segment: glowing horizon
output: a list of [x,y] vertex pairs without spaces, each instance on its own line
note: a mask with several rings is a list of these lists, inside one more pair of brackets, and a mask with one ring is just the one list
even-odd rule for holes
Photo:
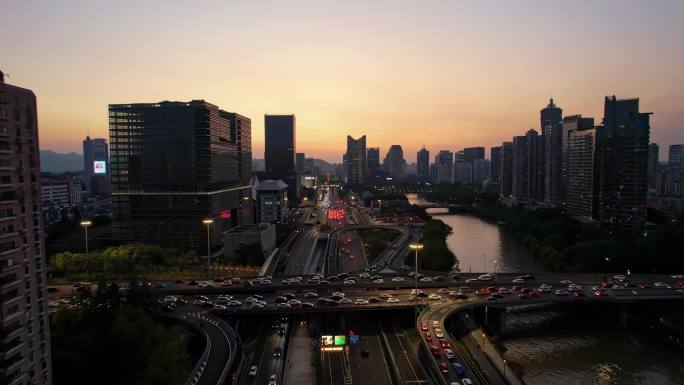
[[440,149],[453,151],[472,146],[493,147],[531,128],[539,129],[539,112],[552,96],[566,115],[581,114],[601,122],[604,96],[639,97],[641,111],[653,112],[651,140],[661,145],[661,160],[667,156],[667,145],[684,143],[684,51],[675,47],[684,47],[684,2],[662,1],[655,4],[628,1],[575,4],[557,1],[523,1],[512,3],[426,1],[420,3],[392,1],[338,3],[330,2],[266,2],[235,4],[209,0],[197,5],[174,1],[137,3],[124,1],[115,3],[102,2],[30,4],[16,2],[3,6],[0,22],[12,38],[0,40],[0,70],[11,75],[5,82],[34,90],[38,99],[40,148],[81,153],[84,136],[108,138],[107,104],[203,99],[228,111],[235,111],[252,119],[253,158],[263,158],[263,115],[270,113],[294,113],[297,117],[297,152],[338,163],[346,147],[346,136],[367,136],[367,147],[380,147],[382,158],[392,144],[401,144],[407,161],[414,162],[416,153],[424,144],[433,157]]

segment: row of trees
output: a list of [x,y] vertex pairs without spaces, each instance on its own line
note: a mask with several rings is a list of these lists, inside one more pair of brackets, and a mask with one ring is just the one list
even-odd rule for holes
[[146,287],[131,283],[131,291],[124,306],[116,286],[102,282],[94,296],[87,292],[81,294],[76,307],[63,307],[50,317],[51,338],[54,378],[54,384],[100,384],[104,385],[135,384],[157,385],[168,384],[182,384],[186,379],[192,364],[188,352],[187,340],[181,336],[187,331],[179,327],[167,325],[157,321],[149,315],[145,309],[150,303],[151,298]]
[[420,255],[419,261],[421,268],[442,271],[448,271],[453,267],[456,261],[456,256],[449,249],[446,243],[446,239],[452,230],[450,226],[440,220],[431,219],[426,222],[422,229],[422,242],[424,247]]
[[182,252],[176,249],[165,248],[155,245],[129,244],[109,248],[102,251],[92,252],[88,254],[82,253],[62,252],[51,257],[50,264],[53,275],[70,279],[78,279],[83,276],[92,279],[118,279],[144,275],[151,273],[181,271],[198,260],[193,252]]
[[399,236],[399,232],[394,230],[378,229],[360,229],[358,232],[364,244],[367,259],[370,263],[377,257]]

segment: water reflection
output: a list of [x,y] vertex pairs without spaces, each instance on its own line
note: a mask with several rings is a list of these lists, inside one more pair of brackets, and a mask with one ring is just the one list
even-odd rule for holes
[[[447,210],[437,209],[427,209],[428,213],[436,219],[440,219],[453,228],[453,232],[447,239],[447,245],[458,258],[460,270],[466,272],[470,271],[479,272],[484,271],[491,272],[495,270],[499,272],[527,272],[534,273],[547,271],[544,267],[535,261],[527,249],[510,234],[496,225],[468,215],[449,214]],[[420,205],[430,203],[413,194],[407,194],[409,203]]]

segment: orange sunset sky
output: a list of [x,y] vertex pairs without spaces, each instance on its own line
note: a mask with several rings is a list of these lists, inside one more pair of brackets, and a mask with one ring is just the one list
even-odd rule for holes
[[533,127],[539,130],[539,111],[552,95],[565,114],[581,113],[601,120],[604,96],[641,97],[641,109],[652,113],[652,141],[661,143],[661,160],[667,157],[667,145],[684,142],[684,5],[682,1],[327,1],[156,1],[1,1],[0,69],[11,76],[5,81],[34,90],[38,98],[41,149],[81,152],[83,136],[108,137],[107,104],[116,103],[201,99],[252,118],[253,158],[263,158],[263,114],[268,113],[295,113],[297,117],[297,152],[339,163],[348,135],[367,135],[367,146],[380,147],[383,156],[391,144],[402,144],[408,161],[415,161],[415,152],[424,144],[433,154],[442,149],[455,150],[470,146],[494,146]]

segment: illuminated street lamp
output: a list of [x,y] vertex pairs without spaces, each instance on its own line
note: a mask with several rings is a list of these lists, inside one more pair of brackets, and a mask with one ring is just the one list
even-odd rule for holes
[[418,280],[419,282],[418,275],[418,251],[424,247],[423,244],[417,243],[412,243],[408,246],[415,251],[415,274],[416,272],[415,279],[415,289],[414,293],[415,299],[415,309],[414,313],[415,317],[414,323],[417,323],[418,305]]
[[87,256],[89,254],[88,239],[88,227],[92,225],[92,222],[89,220],[82,220],[80,223],[80,225],[84,228],[85,234],[85,250]]
[[210,274],[210,262],[211,258],[210,243],[210,227],[214,220],[210,218],[206,218],[202,220],[202,223],[206,225],[207,229],[207,257],[208,265],[207,263],[208,268],[207,273],[209,277]]

